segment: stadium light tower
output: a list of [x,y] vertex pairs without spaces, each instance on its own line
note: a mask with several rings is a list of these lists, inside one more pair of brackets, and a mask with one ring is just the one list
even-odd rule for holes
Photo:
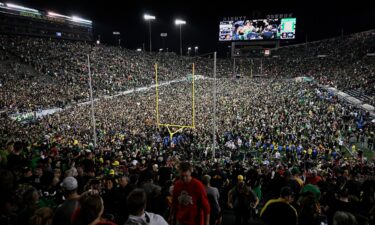
[[188,56],[190,56],[190,53],[192,48],[190,47],[188,47]]
[[194,48],[195,52],[195,55],[197,55],[198,50],[198,46],[195,46]]
[[145,14],[144,17],[145,20],[148,21],[149,27],[149,39],[150,51],[149,49],[150,53],[152,51],[152,47],[151,34],[151,21],[156,19],[156,17],[148,14]]
[[180,19],[176,19],[175,22],[175,24],[179,26],[180,32],[180,54],[182,57],[182,38],[181,25],[185,25],[186,23],[186,21]]
[[119,47],[121,47],[121,43],[120,32],[116,31],[114,31],[113,34],[115,38],[117,38],[118,43]]

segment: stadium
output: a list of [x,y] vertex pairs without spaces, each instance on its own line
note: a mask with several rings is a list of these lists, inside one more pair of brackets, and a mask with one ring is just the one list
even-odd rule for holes
[[[129,3],[123,17],[115,14],[117,6],[111,6],[109,16],[94,13],[108,10],[95,4],[75,3],[69,4],[0,2],[0,225],[117,224],[205,225],[280,224],[306,225],[337,224],[375,224],[375,26],[373,13],[362,9],[361,14],[335,14],[330,17],[341,17],[342,23],[335,28],[338,18],[328,22],[326,30],[313,29],[319,16],[303,15],[307,11],[291,7],[286,10],[261,5],[262,10],[246,11],[230,7],[218,6],[216,14],[198,15],[206,9],[185,8],[177,3]],[[181,13],[171,20],[173,14],[169,10]],[[138,21],[128,19],[136,14]]]

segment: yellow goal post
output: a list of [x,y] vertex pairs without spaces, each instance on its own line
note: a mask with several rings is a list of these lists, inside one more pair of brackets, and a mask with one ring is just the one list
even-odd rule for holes
[[[193,62],[192,67],[192,106],[191,110],[192,116],[192,124],[190,125],[182,125],[172,124],[160,123],[159,112],[159,94],[158,73],[158,66],[157,62],[154,66],[155,70],[155,79],[156,99],[156,122],[158,127],[165,127],[167,128],[170,135],[170,139],[172,140],[174,134],[178,133],[178,132],[183,130],[184,128],[188,128],[195,129],[195,65]],[[172,128],[177,128],[177,130],[173,131]]]

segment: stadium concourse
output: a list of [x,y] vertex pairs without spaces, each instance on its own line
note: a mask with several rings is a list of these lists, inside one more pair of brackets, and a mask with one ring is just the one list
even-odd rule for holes
[[[172,53],[147,53],[83,42],[19,36],[0,35],[0,105],[2,113],[0,127],[0,194],[0,224],[124,224],[129,215],[134,219],[129,193],[136,188],[141,188],[146,192],[147,200],[146,211],[160,215],[167,221],[170,217],[173,188],[179,178],[179,164],[188,160],[193,166],[192,176],[200,180],[206,185],[211,211],[211,224],[276,224],[333,224],[343,218],[350,218],[358,224],[374,224],[375,209],[374,200],[375,159],[363,153],[374,149],[374,123],[370,113],[347,102],[320,86],[328,85],[344,92],[353,91],[366,103],[373,105],[375,62],[370,53],[375,52],[374,30],[341,37],[277,49],[272,54],[277,56],[254,61],[253,67],[256,73],[262,62],[262,77],[234,79],[232,73],[232,60],[218,58],[216,88],[216,150],[212,156],[214,118],[213,91],[214,86],[212,58],[176,56]],[[195,73],[206,77],[195,82],[196,128],[182,130],[171,138],[166,128],[156,126],[155,90],[151,89],[110,98],[121,92],[154,84],[154,63],[159,63],[160,82],[183,78],[191,73],[191,64],[195,64]],[[190,124],[191,120],[191,82],[187,79],[160,87],[162,121],[179,124]],[[97,147],[93,144],[90,105],[78,104],[89,100],[87,54],[90,54],[94,97],[98,99],[95,104]],[[37,119],[13,120],[8,116],[18,113],[31,113],[61,106],[64,110]],[[312,82],[295,82],[293,78],[303,76],[314,78]],[[245,60],[242,64],[244,70],[250,69]],[[292,213],[286,218],[281,212]]]

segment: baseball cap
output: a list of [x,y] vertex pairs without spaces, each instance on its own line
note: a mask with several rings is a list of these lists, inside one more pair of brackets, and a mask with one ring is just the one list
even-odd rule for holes
[[310,184],[305,185],[302,189],[301,192],[302,193],[309,192],[313,193],[315,198],[318,200],[320,200],[321,196],[321,192],[318,186]]
[[109,175],[115,175],[115,172],[112,168],[109,172]]
[[293,167],[291,171],[292,176],[293,175],[300,174],[300,171],[297,167]]
[[31,168],[26,166],[22,168],[23,173],[27,173],[27,172],[31,171]]
[[120,166],[119,161],[117,161],[117,160],[113,162],[112,165],[115,166],[119,166],[119,164]]
[[241,175],[238,175],[237,178],[238,181],[243,181],[244,179],[245,178]]
[[78,188],[78,184],[77,180],[73,177],[71,176],[69,176],[65,178],[64,179],[61,184],[61,188],[62,187],[66,190],[70,191],[74,190]]
[[136,166],[138,163],[138,161],[136,160],[134,160],[130,163],[134,166]]

